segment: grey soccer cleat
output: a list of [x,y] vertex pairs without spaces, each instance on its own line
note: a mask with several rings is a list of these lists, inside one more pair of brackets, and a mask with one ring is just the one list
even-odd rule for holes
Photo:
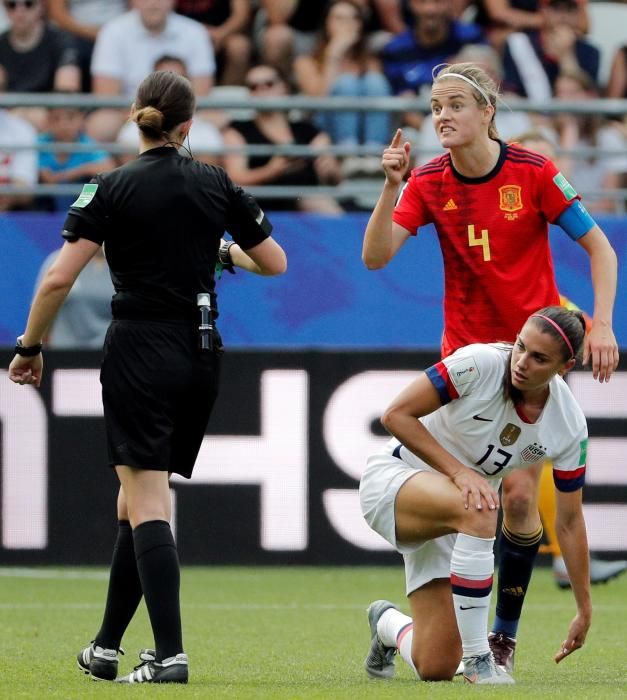
[[492,651],[483,655],[469,657],[464,659],[464,682],[471,684],[514,684],[515,682],[511,676],[495,663]]
[[117,677],[118,667],[118,653],[124,654],[123,649],[106,649],[96,645],[94,640],[90,645],[79,652],[77,657],[78,668],[86,674],[90,674],[94,680],[104,680],[113,681]]
[[516,643],[516,639],[511,638],[500,632],[491,632],[488,636],[489,645],[494,657],[495,663],[508,673],[513,673]]
[[[591,557],[590,562],[590,580],[591,584],[605,583],[621,574],[627,570],[627,561],[623,560],[609,561],[602,560]],[[563,589],[567,589],[571,587],[570,581],[563,558],[561,557],[555,557],[553,563],[553,571],[554,579],[558,587]]]
[[396,652],[396,648],[386,646],[382,643],[377,630],[377,624],[383,613],[389,609],[398,609],[394,604],[386,600],[377,600],[370,604],[367,610],[371,636],[371,644],[369,652],[364,663],[365,670],[370,677],[378,679],[389,679],[393,677],[395,672],[394,660],[393,658]]
[[188,658],[186,654],[180,653],[175,656],[164,659],[161,663],[156,661],[156,655],[154,650],[146,649],[142,649],[139,655],[141,663],[129,674],[117,680],[118,683],[132,684],[141,683],[177,683],[186,684],[188,681]]

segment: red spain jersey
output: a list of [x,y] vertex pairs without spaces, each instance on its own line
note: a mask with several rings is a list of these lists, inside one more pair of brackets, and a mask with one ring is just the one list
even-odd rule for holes
[[468,178],[455,171],[449,154],[442,155],[413,170],[397,201],[392,220],[416,236],[418,227],[431,223],[435,225],[443,255],[445,279],[442,355],[446,356],[463,346],[479,342],[512,341],[530,314],[541,307],[560,304],[549,243],[548,228],[578,196],[551,161],[541,155],[518,146],[501,143],[501,151],[497,164],[489,174],[480,178]]

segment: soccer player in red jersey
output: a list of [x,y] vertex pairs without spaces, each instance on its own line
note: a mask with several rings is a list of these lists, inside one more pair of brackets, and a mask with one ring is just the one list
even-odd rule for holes
[[[519,146],[500,142],[494,120],[499,88],[481,68],[468,62],[446,66],[435,75],[431,97],[432,120],[441,144],[449,152],[412,171],[399,196],[399,189],[410,161],[411,147],[398,129],[381,160],[386,178],[383,190],[368,223],[363,242],[363,261],[370,270],[384,267],[419,227],[433,222],[439,238],[445,269],[443,357],[468,344],[515,340],[517,330],[531,313],[542,306],[560,304],[548,239],[549,222],[559,225],[589,256],[594,297],[593,322],[584,342],[583,363],[591,362],[594,379],[607,382],[618,363],[618,349],[612,329],[612,313],[616,290],[617,259],[608,239],[583,206],[575,190],[547,158]],[[490,643],[496,659],[511,671],[518,620],[543,531],[537,506],[537,485],[524,478],[503,480],[504,515],[501,540],[497,612]]]

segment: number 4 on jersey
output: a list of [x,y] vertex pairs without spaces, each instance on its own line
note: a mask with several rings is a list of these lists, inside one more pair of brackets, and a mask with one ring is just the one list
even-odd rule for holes
[[475,229],[474,225],[468,225],[468,241],[470,247],[481,246],[483,250],[483,261],[491,261],[490,247],[489,245],[488,230],[486,229],[482,229],[480,238],[475,235]]

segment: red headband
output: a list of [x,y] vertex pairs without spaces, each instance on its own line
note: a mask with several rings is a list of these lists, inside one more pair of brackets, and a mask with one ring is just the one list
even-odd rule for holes
[[558,332],[566,344],[571,354],[571,357],[576,357],[571,343],[567,336],[563,330],[555,321],[548,317],[541,314],[534,314],[530,317],[537,317],[541,318],[546,321],[554,327]]

